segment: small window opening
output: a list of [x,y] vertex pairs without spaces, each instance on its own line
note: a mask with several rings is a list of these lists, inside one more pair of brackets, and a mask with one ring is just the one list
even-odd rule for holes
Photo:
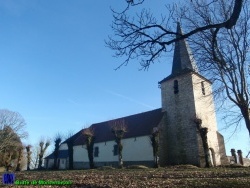
[[94,150],[94,157],[98,157],[99,155],[99,147],[95,147]]
[[118,144],[114,145],[113,154],[114,156],[118,155],[118,145],[116,145]]
[[204,82],[203,80],[201,83],[202,94],[205,95],[205,91]]
[[174,80],[174,94],[177,94],[179,92],[178,85],[178,81],[176,80]]

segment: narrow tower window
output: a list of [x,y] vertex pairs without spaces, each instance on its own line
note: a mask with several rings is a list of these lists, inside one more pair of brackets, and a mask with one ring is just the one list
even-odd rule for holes
[[202,94],[205,95],[205,91],[204,82],[203,80],[201,83]]
[[177,94],[179,92],[178,85],[178,81],[176,80],[174,80],[174,94]]

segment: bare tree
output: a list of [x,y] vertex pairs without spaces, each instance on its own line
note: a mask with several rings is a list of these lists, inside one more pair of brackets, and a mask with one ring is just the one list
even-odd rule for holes
[[158,153],[159,149],[159,129],[156,127],[155,127],[152,132],[151,136],[150,137],[151,144],[153,148],[154,163],[154,167],[157,168],[159,167]]
[[[245,0],[242,7],[242,12],[235,26],[230,29],[220,28],[216,28],[201,32],[194,37],[190,37],[189,40],[197,61],[199,69],[204,76],[213,82],[214,95],[216,100],[217,107],[221,107],[221,109],[224,114],[224,118],[227,123],[227,126],[234,126],[235,130],[243,119],[250,135],[249,98],[249,70],[250,65],[249,62],[250,58],[248,54],[250,47],[250,40],[249,36],[250,32],[250,14],[249,7],[250,5],[249,0]],[[192,8],[187,11],[182,10],[181,15],[182,15],[182,19],[186,26],[191,28],[198,27],[205,24],[208,25],[214,22],[220,22],[230,17],[232,13],[230,1],[222,0],[216,2],[208,7],[207,7],[195,0]]]
[[66,141],[65,141],[68,147],[69,161],[69,168],[71,171],[74,167],[73,162],[74,164],[73,159],[73,149],[75,138],[74,139],[73,134],[74,136],[73,131],[68,131],[68,133],[66,137],[67,137]]
[[[178,9],[174,6],[167,5],[168,16],[162,16],[162,18],[158,20],[149,10],[144,9],[134,17],[130,18],[128,11],[133,6],[142,4],[145,0],[127,0],[128,6],[121,12],[112,11],[114,20],[111,27],[114,33],[115,34],[106,41],[106,45],[111,49],[115,51],[115,56],[120,57],[124,56],[126,57],[125,61],[118,66],[117,69],[123,65],[127,65],[131,59],[139,59],[142,69],[146,69],[166,52],[172,50],[167,46],[179,40],[183,39],[204,31],[208,31],[211,29],[222,29],[220,28],[232,29],[237,22],[240,14],[242,10],[243,0],[228,1],[233,5],[230,10],[230,15],[225,15],[222,21],[213,20],[208,24],[193,28],[185,34],[181,35],[171,28],[170,19],[176,20],[180,18],[175,18],[175,13]],[[185,3],[192,7],[194,3],[199,4],[206,2],[199,7],[203,6],[208,8],[220,1],[216,0],[210,1],[193,0]],[[217,33],[215,32],[213,37],[216,38]]]
[[31,149],[31,145],[27,145],[25,148],[26,150],[27,164],[27,171],[29,171],[30,170],[31,156],[32,153],[30,149]]
[[[12,140],[15,140],[17,136],[18,137],[21,139],[25,138],[29,135],[24,130],[26,124],[24,119],[23,118],[19,113],[11,111],[5,109],[1,109],[0,112],[0,141],[1,139],[0,146],[0,152],[3,152],[4,149],[10,147],[12,147],[16,145],[19,145],[19,142],[15,142]],[[11,132],[10,130],[11,128]]]
[[205,165],[207,168],[212,167],[212,164],[209,151],[208,141],[207,137],[208,129],[207,127],[202,127],[202,120],[200,118],[196,117],[195,116],[194,120],[193,120],[196,125],[197,130],[198,130],[201,137],[202,142],[205,156],[205,161],[206,165]]
[[114,120],[110,121],[111,131],[114,135],[115,139],[116,144],[117,142],[118,150],[118,154],[119,168],[123,168],[123,159],[122,154],[123,146],[121,141],[124,136],[124,135],[127,131],[127,127],[124,119],[120,119],[118,120]]
[[[40,150],[40,146],[38,142],[37,144],[36,144],[32,146],[31,145],[29,146],[30,156],[30,164],[29,162],[30,166],[29,164],[30,169],[38,169],[39,158]],[[28,162],[28,152],[26,147],[27,164]],[[46,152],[45,150],[44,156],[46,156]]]
[[94,138],[95,140],[94,134],[94,130],[91,128],[87,128],[83,130],[82,133],[84,135],[87,148],[88,153],[89,163],[90,169],[93,169],[95,167],[94,162],[93,149],[94,151]]
[[39,159],[38,165],[38,169],[42,169],[43,158],[45,153],[45,152],[50,144],[50,142],[48,139],[45,143],[42,139],[42,142],[41,140],[39,144],[40,148]]
[[19,146],[21,147],[17,148],[17,153],[18,157],[17,158],[17,162],[16,171],[21,171],[21,161],[23,157],[23,151],[24,147],[23,146]]
[[[0,167],[1,165],[5,166],[7,172],[11,167],[17,166],[16,165],[16,163],[19,156],[18,157],[18,152],[21,147],[22,147],[22,143],[20,138],[14,131],[10,126],[5,126],[1,132],[1,137],[2,137],[4,141],[8,140],[7,145],[8,146],[2,147],[2,151],[0,153]],[[7,139],[4,138],[9,138]]]
[[250,150],[246,156],[247,159],[250,154]]
[[[228,122],[228,126],[234,126],[236,130],[243,117],[243,119],[250,135],[249,98],[249,75],[250,69],[248,53],[249,49],[249,7],[250,5],[249,0],[214,0],[210,1],[192,0],[177,8],[174,6],[168,6],[168,15],[158,20],[153,15],[149,10],[143,10],[135,19],[128,16],[129,7],[124,11],[120,13],[113,11],[114,19],[112,27],[115,36],[109,38],[106,42],[107,46],[116,52],[115,56],[126,56],[125,60],[118,68],[126,64],[132,59],[136,59],[141,58],[140,62],[143,69],[147,69],[151,63],[153,63],[166,52],[172,50],[166,46],[178,40],[188,38],[189,42],[194,50],[195,57],[198,61],[198,68],[208,79],[212,81],[215,89],[213,93],[217,99],[217,103],[224,107],[224,119]],[[175,22],[179,21],[184,22],[186,34],[179,34],[172,30],[170,21],[172,18]],[[130,7],[135,4],[143,3],[143,0],[132,1],[128,1]]]
[[10,150],[6,150],[8,151],[4,151],[3,159],[4,165],[5,168],[7,172],[8,172],[11,166],[11,163],[14,152]]
[[57,132],[57,136],[56,134],[54,141],[55,145],[54,153],[53,151],[54,155],[54,169],[58,169],[59,167],[58,161],[59,151],[60,144],[62,140],[62,135],[58,133]]

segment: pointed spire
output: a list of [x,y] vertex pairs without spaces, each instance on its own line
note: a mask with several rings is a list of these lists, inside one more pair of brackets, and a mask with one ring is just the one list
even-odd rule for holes
[[[182,72],[184,70],[188,69],[193,71],[198,72],[197,67],[190,48],[185,40],[186,39],[175,42],[175,46],[174,53],[172,71],[172,75]],[[181,35],[183,35],[183,33],[179,21],[177,24],[177,31],[175,31]]]

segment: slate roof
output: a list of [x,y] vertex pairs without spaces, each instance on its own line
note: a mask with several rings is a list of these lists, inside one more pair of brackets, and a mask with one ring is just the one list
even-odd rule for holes
[[211,84],[212,84],[212,82],[203,76],[196,72],[192,70],[188,69],[183,69],[182,71],[174,74],[171,74],[162,80],[157,83],[160,84],[168,80],[172,79],[176,77],[190,73],[194,74],[205,80]]
[[[185,39],[177,41],[176,40],[175,45],[174,54],[172,66],[172,73],[168,76],[162,80],[157,83],[160,84],[166,81],[185,74],[191,73],[195,74],[210,83],[212,83],[204,77],[198,73],[198,69],[194,58],[192,54],[191,50],[187,42],[186,42]],[[178,34],[183,35],[183,33],[179,21],[177,24],[177,31],[176,31]],[[179,36],[175,37],[178,38],[178,37]]]
[[[174,53],[172,70],[172,74],[176,74],[183,71],[183,69],[189,69],[193,71],[198,72],[198,71],[195,60],[193,56],[190,48],[188,44],[184,38],[183,40],[175,41],[175,46]],[[184,34],[183,33],[179,21],[177,24],[177,31],[176,31],[180,36]],[[178,38],[179,36],[175,37]]]
[[185,69],[184,69],[180,72],[172,74],[171,74],[162,80],[158,82],[160,84],[166,81],[176,77],[179,76],[190,73],[195,73],[195,72],[187,68]]
[[[161,108],[142,113],[124,117],[115,120],[119,120],[123,119],[125,123],[127,128],[127,132],[125,133],[123,138],[139,137],[140,136],[150,135],[154,127],[158,126],[162,118],[164,113],[163,113]],[[95,139],[95,143],[103,142],[108,141],[114,140],[114,136],[111,130],[112,124],[111,126],[110,121],[106,121],[104,122],[92,124],[90,127],[94,130]],[[75,138],[74,145],[84,145],[85,143],[85,138],[82,133],[83,130],[82,130],[72,136]]]
[[[59,150],[59,153],[58,158],[68,158],[68,150]],[[54,151],[53,153],[44,158],[45,159],[54,159]]]

